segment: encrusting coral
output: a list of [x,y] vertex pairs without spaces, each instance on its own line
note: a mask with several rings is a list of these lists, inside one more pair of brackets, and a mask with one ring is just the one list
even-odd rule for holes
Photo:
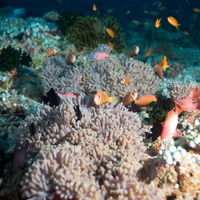
[[[65,100],[61,105],[54,107],[45,106],[39,110],[36,116],[30,116],[26,118],[26,123],[19,128],[17,138],[12,139],[20,146],[26,146],[28,142],[26,163],[28,170],[24,169],[24,174],[20,183],[20,191],[22,199],[125,199],[162,199],[163,195],[162,191],[137,180],[137,172],[143,166],[139,163],[145,155],[146,148],[142,140],[142,136],[143,130],[140,118],[137,114],[129,111],[121,104],[115,106],[112,104],[107,104],[97,107],[85,108],[84,105],[79,105],[82,114],[82,118],[78,120],[74,108],[78,104]],[[30,124],[34,124],[34,132],[30,128]]]

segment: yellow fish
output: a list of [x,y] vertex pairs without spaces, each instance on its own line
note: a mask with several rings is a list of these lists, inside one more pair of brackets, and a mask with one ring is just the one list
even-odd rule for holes
[[155,27],[158,28],[161,24],[160,25],[161,18],[159,19],[157,18],[155,22]]
[[160,64],[163,70],[164,70],[165,72],[166,68],[170,67],[169,66],[167,62],[167,57],[165,55],[163,59],[162,58],[161,64]]
[[105,92],[101,90],[99,90],[94,96],[94,103],[95,105],[99,105],[111,102],[114,103],[116,103],[120,100],[116,97],[109,97],[106,92]]
[[178,31],[178,27],[181,25],[177,23],[179,22],[173,17],[171,16],[170,15],[167,19],[169,23],[173,26],[177,28]]

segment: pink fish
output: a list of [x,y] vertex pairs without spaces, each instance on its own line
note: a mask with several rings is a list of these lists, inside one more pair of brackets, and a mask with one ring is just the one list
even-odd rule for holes
[[163,141],[173,137],[177,137],[181,135],[182,134],[178,131],[176,131],[176,129],[178,122],[178,115],[183,111],[176,105],[175,104],[175,108],[169,111],[167,115],[163,125],[163,129],[161,135],[161,141]]
[[105,52],[96,52],[94,55],[94,60],[103,60],[111,56]]

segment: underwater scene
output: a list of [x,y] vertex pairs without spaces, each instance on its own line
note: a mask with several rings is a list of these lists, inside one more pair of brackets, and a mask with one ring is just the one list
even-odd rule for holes
[[77,1],[65,0],[9,0],[0,2],[0,200],[139,200],[200,200],[200,4],[199,0],[139,0],[81,0]]

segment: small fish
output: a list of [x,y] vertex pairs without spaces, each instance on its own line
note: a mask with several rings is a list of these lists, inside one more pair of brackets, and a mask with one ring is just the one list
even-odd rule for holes
[[133,20],[131,21],[135,24],[138,24],[140,22],[137,20]]
[[187,31],[182,31],[182,35],[183,34],[187,36],[189,36],[191,34]]
[[155,27],[158,28],[161,24],[160,25],[161,18],[159,19],[157,18],[155,22]]
[[72,52],[71,51],[67,57],[66,61],[66,65],[67,64],[71,65],[74,64],[75,60],[76,62],[76,55]]
[[123,84],[129,83],[132,82],[132,79],[127,77],[125,77],[121,79],[120,83]]
[[162,58],[161,64],[160,64],[163,70],[164,70],[165,72],[166,68],[170,67],[169,66],[167,62],[167,57],[165,55],[163,59]]
[[158,10],[161,11],[166,9],[166,7],[164,6],[160,7],[159,6]]
[[137,93],[132,93],[130,92],[126,95],[125,95],[122,101],[123,105],[125,106],[129,105],[136,100],[137,96]]
[[114,38],[115,36],[115,34],[113,30],[109,28],[106,28],[106,31],[110,37]]
[[128,15],[131,13],[130,9],[129,11],[128,9],[125,14]]
[[30,135],[32,136],[36,134],[37,131],[35,126],[34,123],[31,123],[29,126]]
[[139,47],[135,45],[136,46],[133,46],[128,56],[131,57],[137,56],[139,52]]
[[174,18],[175,17],[169,16],[167,19],[170,24],[175,27],[176,27],[177,31],[180,25],[179,23],[178,25],[178,21]]
[[97,9],[96,3],[95,5],[94,3],[92,7],[93,11],[96,11]]
[[23,15],[27,14],[25,12],[25,8],[20,8],[14,9],[11,7],[7,6],[7,7],[0,8],[0,18],[11,18]]
[[200,8],[193,8],[193,11],[199,13],[200,12]]
[[161,66],[160,65],[156,65],[154,68],[155,71],[158,75],[161,80],[163,80],[163,71]]
[[76,122],[82,119],[82,113],[80,109],[79,105],[76,105],[74,108],[74,110],[76,114],[77,117]]
[[177,137],[181,135],[182,134],[178,131],[176,131],[176,129],[178,122],[178,115],[183,111],[176,105],[175,104],[175,108],[169,111],[163,124],[163,129],[161,135],[161,141],[163,141],[173,137]]
[[114,44],[112,42],[108,42],[108,46],[113,50],[114,50]]
[[152,102],[156,102],[157,101],[157,97],[156,96],[151,94],[146,94],[148,95],[145,95],[141,97],[140,98],[135,100],[135,104],[139,106],[147,106],[148,105]]
[[116,103],[120,100],[116,97],[109,97],[106,92],[105,92],[101,90],[99,90],[94,96],[94,103],[95,105],[99,105],[104,104],[109,102]]
[[149,47],[144,53],[145,58],[146,57],[149,57],[151,54],[153,49],[151,48],[153,47]]
[[105,60],[105,59],[110,57],[110,55],[108,53],[104,52],[96,52],[94,55],[94,60]]
[[48,57],[50,57],[56,54],[57,53],[57,49],[53,48],[51,49],[49,49],[46,55]]
[[46,103],[50,102],[50,107],[54,107],[55,105],[55,107],[59,105],[60,105],[61,101],[60,97],[58,96],[53,88],[52,87],[49,91],[48,93],[47,91],[47,95],[42,97],[44,103]]

